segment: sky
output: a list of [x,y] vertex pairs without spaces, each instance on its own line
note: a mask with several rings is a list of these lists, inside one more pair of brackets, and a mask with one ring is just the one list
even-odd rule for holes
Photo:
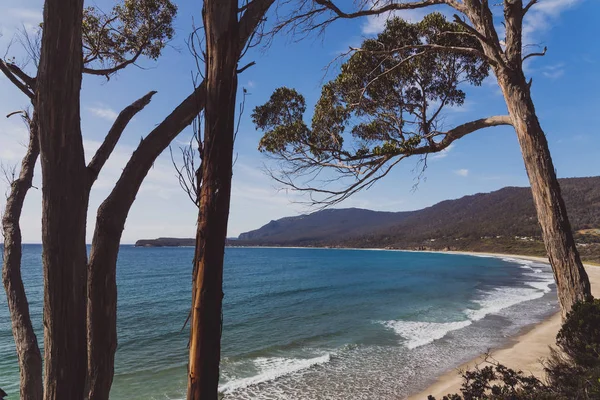
[[[597,17],[600,13],[600,0],[541,0],[528,15],[524,29],[526,43],[548,47],[547,55],[527,62],[525,71],[533,79],[532,92],[537,112],[548,139],[558,177],[600,176],[600,47],[597,42],[600,32]],[[369,17],[357,20],[336,22],[321,35],[301,39],[283,34],[275,37],[270,46],[254,48],[245,55],[242,65],[252,61],[257,63],[239,76],[240,90],[247,89],[244,114],[236,116],[239,120],[228,236],[233,237],[279,218],[315,211],[302,203],[303,197],[283,189],[264,172],[265,166],[273,166],[272,162],[256,150],[261,133],[256,131],[250,118],[251,110],[267,101],[274,89],[283,86],[295,88],[306,97],[309,111],[318,99],[322,84],[335,75],[335,68],[327,73],[324,69],[337,55],[384,29],[385,17]],[[158,91],[151,103],[130,123],[92,190],[87,228],[87,241],[91,242],[97,208],[106,197],[141,138],[170,113],[193,90],[192,75],[196,65],[185,44],[195,22],[201,20],[201,1],[174,0],[180,9],[175,24],[176,36],[157,61],[143,60],[108,80],[95,76],[85,76],[82,89],[81,118],[86,159],[90,159],[121,109],[151,90]],[[528,181],[514,129],[507,127],[497,127],[476,132],[457,141],[447,151],[430,157],[424,177],[415,189],[419,170],[414,159],[404,160],[384,179],[368,190],[355,195],[336,206],[391,211],[417,210],[441,201],[481,192],[490,192],[506,186],[528,186]],[[157,160],[143,184],[129,215],[121,243],[132,243],[142,238],[195,236],[197,209],[180,188],[167,150]],[[3,0],[0,6],[0,55],[6,54],[22,61],[24,54],[18,43],[8,44],[18,29],[32,30],[42,19],[42,0]],[[466,88],[467,98],[464,106],[446,109],[446,125],[456,125],[485,116],[506,114],[506,106],[493,77],[489,77],[478,88]],[[19,118],[2,118],[0,122],[0,161],[5,165],[20,164],[27,140],[27,130]],[[41,242],[41,190],[32,188],[27,197],[21,222],[24,243]],[[0,116],[28,107],[28,99],[0,75]],[[415,22],[426,14],[425,10],[402,12],[402,17]],[[175,149],[190,139],[191,129],[187,129],[172,143]],[[109,10],[115,2],[100,0],[85,3]],[[40,171],[38,165],[33,185],[40,188]],[[341,5],[351,8],[353,1],[339,0]],[[0,194],[7,192],[7,184],[1,182]],[[4,209],[4,196],[0,196],[0,206]],[[452,14],[441,7],[440,12]]]

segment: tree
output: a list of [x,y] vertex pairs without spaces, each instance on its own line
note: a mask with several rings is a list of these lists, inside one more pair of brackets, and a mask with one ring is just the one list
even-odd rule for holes
[[[87,292],[88,380],[90,384],[89,399],[107,399],[114,372],[114,355],[116,348],[116,263],[121,236],[127,216],[142,182],[156,159],[179,133],[193,122],[205,106],[206,86],[202,81],[177,107],[142,140],[128,162],[114,188],[98,210],[92,245],[88,263]],[[119,48],[128,50],[128,54],[104,56],[104,50],[114,39],[121,44],[121,39],[117,40],[112,36],[121,26],[126,33],[134,25],[144,32],[138,34],[130,33],[127,37],[132,40],[141,37],[155,37],[154,41],[144,40],[137,43],[143,47],[165,42],[171,37],[165,34],[161,36],[143,36],[152,26],[170,33],[170,27],[143,23],[131,25],[138,19],[128,17],[122,25],[114,15],[91,24],[83,23],[83,47],[84,63],[83,72],[108,77],[136,61],[140,54],[146,54],[137,47],[127,45]],[[128,121],[149,101],[153,93],[151,92],[122,112],[89,166],[92,183],[111,153]],[[241,50],[247,47],[273,0],[256,0],[246,4],[239,10],[240,14],[237,40]],[[30,98],[35,98],[36,78],[28,75],[15,65],[0,59],[0,70],[22,91]],[[146,21],[168,21],[164,13],[165,8],[156,8],[157,1],[152,0],[140,0],[143,4],[127,1],[124,8],[133,11],[122,14],[138,17],[147,17]],[[100,35],[87,35],[85,29],[98,26],[113,33]],[[86,45],[87,36],[104,38],[103,45]],[[145,4],[156,12],[140,13]],[[85,9],[82,15],[102,15]],[[169,10],[175,11],[167,5],[171,2],[165,0],[161,2]],[[107,63],[95,68],[88,63]],[[23,294],[21,303],[27,301]],[[148,54],[151,58],[156,52]],[[18,352],[22,350],[17,343]]]
[[[497,24],[487,0],[440,0],[371,2],[363,1],[357,3],[358,10],[345,12],[332,0],[301,1],[287,18],[278,24],[275,31],[286,28],[304,33],[317,29],[321,30],[334,21],[388,13],[399,10],[418,9],[434,5],[444,6],[455,12],[454,22],[462,27],[462,31],[450,35],[468,37],[480,43],[477,48],[461,44],[455,45],[443,43],[436,40],[432,43],[408,45],[415,50],[421,50],[426,54],[433,52],[447,52],[476,55],[487,63],[494,74],[505,99],[510,123],[515,129],[530,182],[535,205],[547,253],[554,272],[563,318],[576,301],[588,301],[591,297],[589,280],[581,262],[576,246],[544,132],[538,120],[530,90],[532,81],[526,79],[523,69],[523,62],[529,58],[544,55],[545,51],[523,54],[523,18],[540,0],[529,0],[526,4],[521,0],[502,0],[504,16],[505,37],[502,41],[496,29]],[[434,142],[425,150],[436,150],[441,142]],[[381,51],[391,56],[399,50],[394,48]],[[463,134],[472,132],[473,125],[467,131],[461,130]],[[487,125],[490,121],[480,121]],[[340,169],[334,164],[332,169]]]
[[20,399],[25,400],[38,400],[42,398],[43,389],[42,368],[42,359],[37,338],[32,325],[25,291],[21,276],[22,238],[19,220],[27,192],[32,186],[35,165],[39,155],[39,144],[36,118],[35,114],[31,117],[23,111],[22,116],[29,129],[29,142],[27,151],[22,161],[20,173],[17,179],[11,174],[9,181],[10,190],[7,196],[7,201],[2,220],[4,239],[3,268],[2,272],[3,282],[7,296],[7,302],[11,315],[12,329],[16,344],[20,375]]
[[[90,189],[130,119],[148,104],[154,92],[148,94],[124,110],[118,117],[99,150],[89,165],[85,165],[79,121],[79,94],[82,72],[108,77],[136,60],[141,54],[155,59],[173,33],[171,24],[176,8],[168,1],[140,0],[117,5],[108,16],[92,8],[78,12],[79,3],[69,12],[60,12],[60,5],[49,2],[46,9],[37,77],[30,77],[16,65],[0,59],[0,70],[22,91],[34,101],[37,124],[31,123],[32,136],[39,127],[42,152],[43,190],[43,253],[45,295],[44,306],[46,386],[44,392],[46,398],[82,398],[86,377],[86,312],[87,258],[85,244],[85,220]],[[22,376],[21,387],[22,398],[41,398],[41,359],[29,317],[27,301],[20,276],[20,234],[18,222],[25,194],[31,183],[38,142],[32,138],[21,173],[22,179],[16,180],[8,200],[4,221],[5,237],[5,283],[10,307]],[[90,398],[94,398],[95,376],[99,371],[93,353],[90,357]],[[79,59],[84,62],[70,61],[67,68],[60,67],[65,61]],[[35,58],[37,48],[30,47]]]
[[[256,0],[240,7],[237,0],[204,0],[203,19],[205,35],[205,61],[206,105],[204,113],[204,141],[202,147],[202,184],[200,188],[199,211],[193,274],[190,345],[188,372],[188,388],[187,399],[192,400],[216,400],[218,396],[220,345],[222,325],[223,271],[224,252],[230,203],[234,139],[235,135],[235,111],[237,87],[237,74],[247,67],[238,69],[238,62],[243,55],[256,28],[273,2],[272,0]],[[254,21],[250,26],[246,20]],[[239,12],[243,13],[238,21]]]

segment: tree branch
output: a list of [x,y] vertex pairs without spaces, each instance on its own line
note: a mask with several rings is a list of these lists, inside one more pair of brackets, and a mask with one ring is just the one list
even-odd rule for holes
[[351,19],[366,16],[377,15],[392,11],[406,10],[423,8],[435,5],[439,5],[443,4],[451,6],[459,11],[463,11],[463,6],[458,1],[452,0],[425,0],[403,3],[397,3],[393,2],[381,7],[362,10],[350,13],[347,13],[343,11],[330,0],[314,0],[314,2],[332,11],[338,18]]
[[[448,46],[432,44],[424,44],[422,45],[410,45],[388,50],[375,51],[365,50],[358,48],[351,48],[351,50],[358,52],[365,52],[371,54],[386,54],[400,52],[406,50],[414,49],[433,50],[442,52],[459,53],[475,56],[484,60],[491,65],[497,65],[497,60],[488,56],[480,50],[474,48],[453,46]],[[425,52],[416,54],[410,57],[425,54]]]
[[136,53],[132,58],[121,63],[111,68],[101,69],[95,69],[84,67],[82,72],[84,73],[92,75],[105,76],[108,80],[111,75],[128,66],[135,63],[141,55],[145,48],[144,46],[141,46]]
[[530,0],[530,1],[523,9],[523,15],[525,15],[533,5],[537,4],[539,0]]
[[[0,69],[9,80],[20,90],[32,100],[34,96],[34,93],[25,80],[20,80],[15,74],[15,69],[22,72],[18,67],[14,66],[14,69],[12,64],[6,63],[4,60],[0,59]],[[25,73],[22,74],[29,78],[29,82],[33,82],[33,78],[28,77]]]
[[[427,141],[426,145],[410,148],[402,148],[382,154],[378,153],[369,153],[362,155],[351,156],[344,159],[336,149],[322,149],[331,153],[326,157],[312,157],[308,147],[297,147],[292,151],[277,152],[273,156],[282,162],[282,171],[279,176],[270,170],[271,177],[285,186],[300,192],[318,193],[324,195],[324,199],[316,199],[311,195],[310,199],[313,206],[319,204],[327,206],[337,204],[357,192],[369,187],[387,175],[393,167],[406,158],[416,155],[427,155],[445,150],[455,141],[468,134],[484,128],[502,125],[512,125],[512,120],[508,115],[488,117],[465,123],[445,132],[434,132],[435,137],[443,134],[444,138],[439,142]],[[325,185],[318,187],[313,183],[324,168],[334,168],[341,176],[335,180],[345,177],[355,179],[352,183],[338,190],[331,188],[332,180],[326,180]],[[310,176],[308,182],[301,185],[294,182],[298,177]]]
[[523,62],[527,59],[531,57],[542,56],[544,56],[545,55],[547,51],[547,47],[544,47],[543,51],[541,52],[531,53],[523,57],[522,62]]
[[29,125],[30,138],[26,154],[23,158],[19,177],[11,183],[2,222],[4,238],[4,264],[2,273],[3,281],[7,297],[8,308],[11,316],[12,328],[19,364],[20,374],[21,398],[42,398],[43,387],[42,370],[42,358],[30,316],[29,306],[21,275],[22,248],[22,240],[20,222],[21,213],[27,192],[32,186],[35,165],[39,155],[39,145],[37,125],[37,120],[35,112],[31,120],[25,112],[23,118]]
[[122,110],[113,124],[103,142],[92,159],[87,167],[90,175],[90,186],[96,180],[102,168],[108,159],[114,149],[124,130],[133,117],[150,103],[151,100],[156,91],[152,91]]
[[456,140],[476,131],[484,128],[505,125],[513,125],[512,118],[508,115],[504,115],[502,116],[493,116],[468,122],[458,126],[444,133],[439,133],[444,135],[444,138],[439,142],[432,145],[424,146],[413,151],[409,155],[432,153],[439,152],[445,149]]

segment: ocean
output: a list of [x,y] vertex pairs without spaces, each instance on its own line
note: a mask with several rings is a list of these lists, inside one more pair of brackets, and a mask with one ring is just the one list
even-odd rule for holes
[[[296,400],[397,399],[423,388],[443,372],[487,350],[506,344],[509,337],[558,310],[551,270],[547,265],[523,260],[429,253],[369,250],[270,248],[227,248],[225,258],[222,360],[220,389],[226,399],[291,399]],[[125,245],[120,250],[118,265],[118,347],[111,399],[185,399],[188,329],[184,325],[190,307],[192,248],[141,248]],[[0,298],[0,386],[14,399],[18,398],[18,369],[6,300],[3,294]],[[42,340],[41,312],[42,302],[41,245],[24,245],[22,271],[38,338]]]

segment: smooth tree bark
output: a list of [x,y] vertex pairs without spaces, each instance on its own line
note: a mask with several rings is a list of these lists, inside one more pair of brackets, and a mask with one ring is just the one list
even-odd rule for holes
[[[522,48],[523,19],[527,11],[536,4],[537,0],[531,0],[525,6],[522,0],[504,1],[504,14],[506,26],[506,46],[503,52],[493,25],[493,17],[489,7],[476,9],[476,3],[472,0],[466,3],[465,13],[472,22],[475,29],[489,39],[481,42],[489,59],[497,60],[491,65],[502,92],[517,135],[531,188],[543,239],[554,274],[563,317],[568,313],[576,302],[589,301],[592,297],[589,279],[581,261],[575,242],[546,138],[537,116],[530,90],[531,82],[527,82],[523,70],[523,62],[526,58],[545,53],[522,55]],[[491,47],[489,43],[499,44]],[[503,57],[496,56],[503,53]]]
[[89,187],[89,180],[85,163],[80,123],[80,93],[82,77],[82,24],[83,0],[46,0],[44,9],[41,51],[36,87],[35,110],[38,120],[42,174],[42,258],[44,282],[44,302],[43,319],[44,327],[45,377],[44,400],[80,399],[84,398],[86,371],[86,291],[87,259],[85,242]]
[[[87,377],[88,395],[88,400],[108,399],[114,373],[114,356],[117,344],[116,329],[109,329],[116,326],[116,269],[110,274],[103,274],[101,269],[92,266],[109,262],[116,264],[116,256],[121,237],[114,230],[106,229],[107,218],[98,218],[93,241],[93,247],[88,264],[87,289],[87,332],[88,344],[87,351],[88,373]],[[89,164],[87,168],[91,185],[97,178],[100,171],[112,152],[127,125],[133,117],[147,106],[156,92],[153,90],[121,111],[111,128],[104,141]],[[108,242],[116,247],[114,251],[98,252],[97,248],[103,248],[103,242]],[[114,259],[110,258],[114,254]]]
[[[98,384],[90,395],[90,400],[106,399],[114,373],[114,355],[117,347],[116,326],[116,315],[110,310],[115,310],[117,305],[116,266],[120,241],[128,214],[143,181],[156,159],[169,145],[178,134],[191,124],[197,116],[204,108],[207,100],[206,81],[204,81],[186,98],[158,125],[143,139],[131,157],[112,191],[98,209],[88,268],[88,337],[89,341],[88,362],[91,376],[90,381],[96,380]],[[249,3],[240,19],[237,39],[238,51],[246,46],[274,0],[255,0]],[[90,309],[105,310],[97,313],[90,313]]]
[[196,257],[193,275],[190,350],[187,400],[218,400],[218,390],[221,334],[222,329],[223,265],[230,201],[235,123],[235,106],[237,87],[237,65],[241,50],[239,45],[238,34],[239,26],[237,18],[238,0],[205,0],[203,11],[203,16],[206,44],[206,95],[202,183],[196,247]]
[[4,237],[4,256],[2,276],[12,323],[12,329],[19,364],[20,376],[20,400],[41,400],[43,395],[42,359],[37,339],[31,321],[28,302],[21,275],[22,243],[20,224],[20,217],[27,192],[32,187],[35,165],[39,155],[39,143],[36,118],[35,112],[29,122],[29,142],[26,153],[22,161],[19,177],[11,183],[6,205],[2,220],[2,225]]
[[[496,77],[519,141],[547,253],[554,272],[563,318],[576,302],[592,299],[589,279],[580,259],[544,132],[538,120],[530,90],[531,82],[526,80],[523,70],[523,62],[530,57],[543,56],[546,50],[523,55],[523,22],[526,15],[540,0],[504,0],[500,3],[504,12],[505,40],[501,41],[496,30],[495,19],[487,0],[422,0],[402,2],[390,2],[384,5],[372,4],[355,12],[345,12],[331,0],[313,0],[311,11],[296,10],[290,20],[293,26],[308,22],[308,29],[318,29],[338,19],[355,18],[402,10],[425,8],[434,5],[445,5],[456,10],[455,21],[463,26],[468,34],[478,39],[483,49],[480,55],[488,61]],[[329,18],[320,24],[314,22],[314,14],[327,13]],[[471,48],[448,48],[444,50],[473,54]],[[428,46],[434,51],[436,46]]]
[[[88,266],[87,292],[88,376],[90,389],[87,395],[89,399],[107,399],[114,374],[114,356],[117,344],[116,337],[116,264],[121,236],[129,210],[145,177],[156,159],[179,133],[188,126],[204,108],[206,97],[206,85],[202,83],[143,139],[127,164],[111,193],[98,209],[97,219]],[[44,297],[52,299],[52,305],[61,321],[66,320],[65,316],[74,314],[72,309],[56,309],[58,303],[72,307],[80,292],[74,289],[69,299],[68,287],[76,287],[68,280],[79,283],[84,274],[77,274],[80,264],[70,266],[66,262],[63,269],[51,267],[57,264],[57,260],[67,260],[68,256],[62,250],[69,241],[80,243],[85,240],[85,228],[80,232],[81,240],[74,240],[75,233],[63,236],[63,248],[49,237],[51,233],[60,230],[57,223],[44,224],[53,228],[43,238],[54,246],[44,256],[44,271],[53,277],[61,273],[66,277],[59,290],[67,292],[64,298],[56,300],[56,293]],[[102,145],[88,166],[81,162],[71,164],[78,180],[80,171],[85,169],[82,187],[87,191],[80,206],[86,208],[90,189],[132,115],[144,97],[128,107],[130,118],[121,113]],[[81,374],[75,374],[74,369],[85,372],[86,368],[72,366],[64,369],[69,375],[61,375],[56,372],[69,356],[79,362],[83,357],[72,352],[77,341],[69,342],[69,347],[59,347],[68,340],[65,336],[63,343],[52,347],[55,353],[46,352],[48,356],[59,354],[52,365],[46,364],[46,370],[52,369],[51,376],[61,381],[53,383],[46,381],[46,386],[53,385],[52,394],[48,391],[48,396],[61,397],[56,393],[67,391],[63,382],[74,381],[73,394],[82,386]],[[80,153],[75,139],[71,135],[59,144],[51,141],[61,136],[51,133],[60,130],[65,137],[71,131],[57,127],[74,126],[74,114],[79,115],[78,108],[67,107],[68,115],[52,126],[46,127],[45,146],[50,147],[50,142],[60,148],[50,154],[52,163],[57,162],[57,154],[68,153],[63,163],[71,162]],[[274,0],[255,0],[246,5],[240,20],[237,40],[240,49],[247,45]],[[0,60],[0,69],[27,97],[34,98],[38,80],[28,76],[15,66]],[[46,86],[40,97],[46,102],[44,110],[50,109],[56,112],[58,108],[50,105],[75,104],[61,101],[48,102],[51,78],[48,72],[43,78],[40,71],[41,84]],[[69,68],[65,68],[64,75],[77,73],[73,67],[73,57],[67,58],[66,43],[76,47],[77,40],[62,41],[60,51]],[[59,12],[54,1],[48,8],[55,23],[43,27],[55,29],[59,21],[73,20],[70,9],[66,18],[54,18]],[[45,334],[52,343],[56,342],[57,324],[50,323],[48,328],[45,320]],[[55,89],[63,88],[65,99],[67,90],[72,94],[78,84],[75,78],[71,85],[58,85]],[[56,61],[48,51],[44,51],[44,62],[56,66]],[[53,207],[51,222],[57,221],[60,211]],[[58,34],[54,33],[46,41],[56,43]],[[71,218],[72,225],[82,216],[78,213]],[[77,150],[70,154],[65,148],[71,146]],[[48,176],[60,175],[55,168]],[[65,198],[65,203],[73,200],[70,195]],[[48,199],[44,196],[44,204],[52,204]],[[50,160],[45,161],[43,169],[50,164]],[[59,80],[66,82],[67,78],[63,75]],[[77,24],[73,24],[72,30],[78,30]],[[72,331],[70,337],[80,337]],[[63,176],[71,177],[71,170]],[[57,188],[56,180],[50,187]],[[70,321],[62,327],[72,326]],[[60,206],[63,211],[69,207]],[[62,398],[83,398],[67,396]],[[69,30],[63,25],[63,31]],[[64,34],[61,38],[72,35]]]

